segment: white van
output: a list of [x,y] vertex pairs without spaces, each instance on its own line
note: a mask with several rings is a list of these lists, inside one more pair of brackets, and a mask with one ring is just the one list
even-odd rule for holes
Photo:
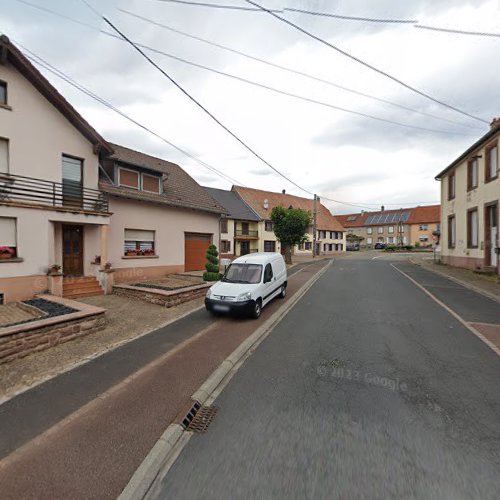
[[278,253],[264,252],[249,254],[235,259],[227,269],[222,279],[213,285],[207,292],[205,300],[206,309],[213,314],[235,312],[245,312],[255,318],[259,318],[263,307],[273,299],[278,296],[282,298],[286,297],[287,279],[287,269],[282,255]]

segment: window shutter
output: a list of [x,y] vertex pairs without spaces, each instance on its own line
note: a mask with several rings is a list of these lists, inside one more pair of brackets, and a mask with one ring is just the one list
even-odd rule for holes
[[6,139],[0,138],[0,172],[3,173],[8,173],[9,169],[8,160],[8,140]]
[[154,241],[155,237],[155,232],[153,231],[145,230],[125,229],[125,240],[130,241]]
[[12,218],[8,218],[0,217],[0,246],[15,247],[17,246],[16,239],[16,219]]

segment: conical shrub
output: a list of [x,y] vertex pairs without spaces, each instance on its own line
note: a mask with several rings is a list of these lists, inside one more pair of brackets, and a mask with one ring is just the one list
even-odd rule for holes
[[211,244],[208,248],[206,254],[207,263],[205,265],[206,271],[203,275],[203,281],[218,281],[220,278],[218,253],[217,249],[215,245]]

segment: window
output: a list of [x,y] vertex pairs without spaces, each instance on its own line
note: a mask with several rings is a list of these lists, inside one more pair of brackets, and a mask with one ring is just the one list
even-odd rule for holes
[[230,253],[231,251],[231,242],[227,240],[221,240],[221,247],[220,249],[221,253]]
[[3,81],[0,81],[0,105],[6,105],[8,104],[7,97],[7,83]]
[[327,251],[329,246],[326,242],[324,245],[324,251]]
[[224,282],[230,282],[250,284],[255,284],[260,283],[262,275],[262,265],[256,264],[231,264],[228,268],[222,280]]
[[373,244],[371,243],[373,242],[372,237],[368,237],[367,240],[367,244],[369,245]]
[[468,162],[467,177],[467,187],[468,191],[477,188],[478,184],[478,158],[474,158]]
[[400,233],[404,233],[404,226],[402,225],[399,226],[399,231]]
[[394,242],[394,237],[388,237],[388,242],[389,244],[393,244]]
[[130,229],[125,229],[124,256],[151,256],[155,255],[155,231]]
[[139,173],[129,169],[119,168],[119,178],[118,182],[120,186],[139,190],[140,187],[139,182],[140,184]]
[[377,240],[377,242],[382,243],[384,242],[384,238],[382,237],[378,237]]
[[242,222],[241,225],[241,234],[244,235],[249,235],[249,223],[247,222]]
[[346,220],[349,222],[355,221],[357,218],[357,216],[355,215],[351,216],[349,216]]
[[478,248],[478,212],[477,208],[467,211],[467,244],[468,248]]
[[420,235],[419,237],[419,241],[424,242],[428,242],[429,239],[428,236],[424,235]]
[[0,138],[0,173],[8,173],[9,171],[9,143],[8,139],[2,138]]
[[0,260],[9,259],[17,257],[17,240],[16,236],[17,232],[16,227],[16,219],[12,218],[0,217]]
[[377,229],[378,234],[383,234],[384,230],[383,226],[378,227],[378,231]]
[[367,227],[367,234],[372,234],[373,232],[373,228],[369,227],[368,229]]
[[221,229],[221,233],[228,233],[228,224],[227,219],[221,219],[220,225]]
[[273,276],[273,272],[272,267],[270,263],[268,263],[265,268],[264,275],[264,282],[269,282],[272,280]]
[[453,172],[448,175],[448,200],[451,200],[455,198],[456,186],[456,181],[455,172]]
[[309,252],[312,248],[312,242],[305,242],[305,250],[309,250]]
[[276,250],[276,242],[274,241],[270,241],[266,240],[268,241],[264,241],[264,251],[267,252],[275,252]]
[[64,155],[62,157],[62,185],[63,205],[68,205],[81,207],[83,200],[83,160]]
[[486,149],[486,173],[485,178],[486,182],[496,179],[498,176],[498,148],[496,143],[495,145],[491,146]]
[[428,224],[420,224],[419,226],[419,230],[422,231],[427,231],[428,229]]
[[142,176],[142,190],[145,191],[155,193],[160,193],[160,177],[143,173]]
[[265,221],[265,231],[270,232],[274,231],[273,230],[273,225],[272,221]]
[[455,248],[456,240],[456,219],[454,215],[448,217],[448,248]]
[[388,226],[388,232],[389,234],[393,234],[394,232],[394,226]]

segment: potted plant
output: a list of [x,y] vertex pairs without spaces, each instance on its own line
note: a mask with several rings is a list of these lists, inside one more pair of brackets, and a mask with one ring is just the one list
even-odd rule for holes
[[60,273],[61,269],[61,265],[57,264],[52,264],[48,269],[48,274],[56,274]]
[[96,264],[100,264],[101,262],[101,257],[100,255],[96,255],[94,259],[94,262],[92,263]]
[[12,248],[5,246],[0,246],[0,259],[5,260],[13,258],[15,256],[15,252]]
[[108,271],[111,270],[112,264],[110,262],[106,262],[104,265],[104,269]]
[[127,250],[126,252],[126,256],[135,256],[137,255],[137,251],[135,250]]
[[147,249],[143,250],[143,255],[146,256],[153,256],[154,254],[154,250],[150,248],[151,249]]

